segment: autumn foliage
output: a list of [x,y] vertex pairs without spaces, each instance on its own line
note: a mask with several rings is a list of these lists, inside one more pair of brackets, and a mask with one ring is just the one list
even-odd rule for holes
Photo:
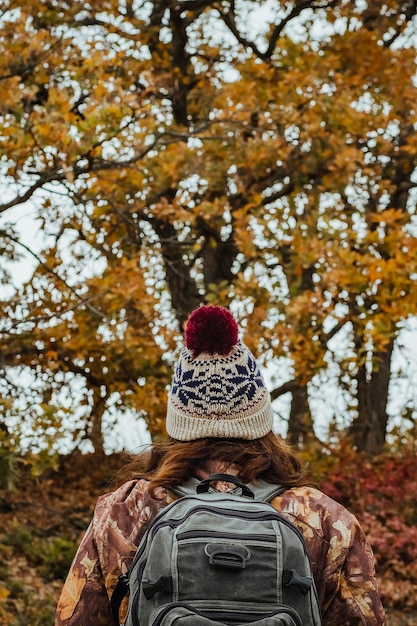
[[381,593],[387,607],[415,608],[417,581],[417,513],[415,505],[417,494],[417,458],[414,444],[404,449],[382,455],[371,462],[363,456],[353,453],[349,446],[344,443],[334,448],[328,448],[326,457],[313,461],[322,488],[328,495],[341,502],[356,514],[369,539],[376,557]]

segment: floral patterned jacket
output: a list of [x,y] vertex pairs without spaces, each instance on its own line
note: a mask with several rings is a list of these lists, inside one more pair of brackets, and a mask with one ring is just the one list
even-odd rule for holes
[[[323,626],[385,626],[385,615],[378,593],[375,575],[373,553],[356,518],[342,506],[316,489],[308,487],[300,487],[288,490],[272,501],[273,506],[297,525],[304,535],[311,560],[323,616]],[[109,600],[120,573],[128,570],[141,537],[148,523],[171,499],[170,494],[161,489],[161,500],[152,499],[147,490],[147,480],[134,480],[126,483],[113,492],[99,497],[93,518],[79,547],[64,585],[57,608],[55,626],[112,626]],[[122,605],[121,615],[127,607]]]

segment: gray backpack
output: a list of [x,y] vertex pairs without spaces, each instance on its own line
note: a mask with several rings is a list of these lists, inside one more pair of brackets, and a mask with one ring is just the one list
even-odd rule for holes
[[[234,475],[216,474],[202,481],[192,479],[180,487],[171,488],[181,497],[162,510],[149,525],[138,548],[129,573],[121,576],[111,599],[113,622],[119,626],[119,608],[123,597],[129,593],[128,613],[124,626],[203,626],[251,624],[255,626],[319,626],[321,622],[316,590],[303,537],[296,527],[268,503],[285,489],[260,481],[255,484],[243,485]],[[223,493],[213,490],[210,485],[215,480],[222,480],[236,485],[232,492]]]

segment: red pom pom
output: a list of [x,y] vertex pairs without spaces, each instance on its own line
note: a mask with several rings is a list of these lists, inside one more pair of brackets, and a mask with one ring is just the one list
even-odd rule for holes
[[188,320],[185,332],[185,340],[187,348],[192,352],[194,357],[198,356],[202,352],[213,354],[228,355],[238,340],[238,325],[229,311],[223,307],[212,305],[208,305],[200,307],[193,312]]

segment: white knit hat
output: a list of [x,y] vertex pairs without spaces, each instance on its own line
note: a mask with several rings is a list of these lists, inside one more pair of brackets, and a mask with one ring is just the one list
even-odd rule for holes
[[176,366],[168,402],[166,425],[167,433],[176,440],[187,441],[208,437],[236,438],[252,440],[263,436],[272,430],[273,414],[269,395],[257,363],[250,351],[238,338],[238,327],[235,320],[227,309],[217,306],[201,306],[192,313],[187,323],[185,335],[186,346],[182,351]]

